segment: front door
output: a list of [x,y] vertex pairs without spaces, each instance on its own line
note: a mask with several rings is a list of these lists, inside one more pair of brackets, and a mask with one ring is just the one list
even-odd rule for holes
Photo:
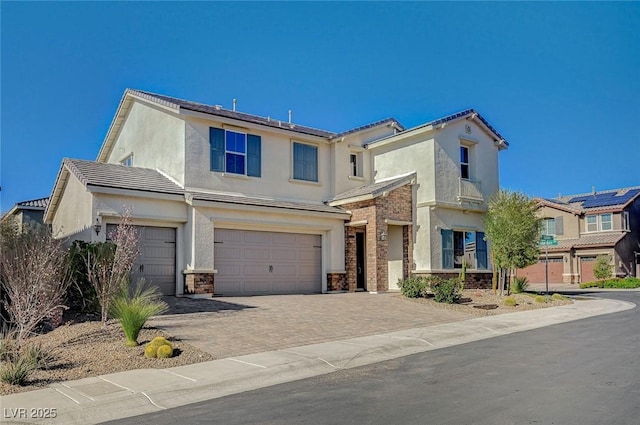
[[361,232],[357,232],[356,235],[356,290],[365,290],[365,233]]

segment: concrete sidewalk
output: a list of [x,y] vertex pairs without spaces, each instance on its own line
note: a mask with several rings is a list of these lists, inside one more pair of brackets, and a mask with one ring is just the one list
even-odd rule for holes
[[551,308],[491,316],[400,331],[234,357],[168,369],[143,369],[54,384],[45,389],[2,397],[2,424],[28,423],[49,424],[94,424],[180,406],[286,382],[302,379],[427,351],[585,318],[627,310],[636,307],[631,303],[617,300],[592,298],[577,300],[574,304]]

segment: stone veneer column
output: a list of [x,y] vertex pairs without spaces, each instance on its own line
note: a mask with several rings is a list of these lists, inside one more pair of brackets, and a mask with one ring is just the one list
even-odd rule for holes
[[184,271],[184,291],[185,295],[214,295],[214,281],[215,273],[202,273],[194,271]]

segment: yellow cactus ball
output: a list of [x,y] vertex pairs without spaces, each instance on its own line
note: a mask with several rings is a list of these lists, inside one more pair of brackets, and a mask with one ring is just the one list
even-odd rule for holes
[[168,358],[172,357],[173,353],[173,349],[171,346],[167,345],[163,345],[157,348],[157,357],[160,358]]
[[145,357],[150,358],[156,358],[157,356],[158,345],[149,344],[145,349],[144,353]]

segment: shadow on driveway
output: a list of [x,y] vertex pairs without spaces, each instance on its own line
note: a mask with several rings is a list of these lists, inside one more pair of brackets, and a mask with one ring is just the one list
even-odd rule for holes
[[196,299],[183,297],[167,296],[163,297],[163,299],[169,306],[169,310],[163,315],[187,314],[191,313],[216,312],[223,312],[240,311],[248,309],[254,309],[257,307],[243,304],[220,301],[219,299],[207,298]]

